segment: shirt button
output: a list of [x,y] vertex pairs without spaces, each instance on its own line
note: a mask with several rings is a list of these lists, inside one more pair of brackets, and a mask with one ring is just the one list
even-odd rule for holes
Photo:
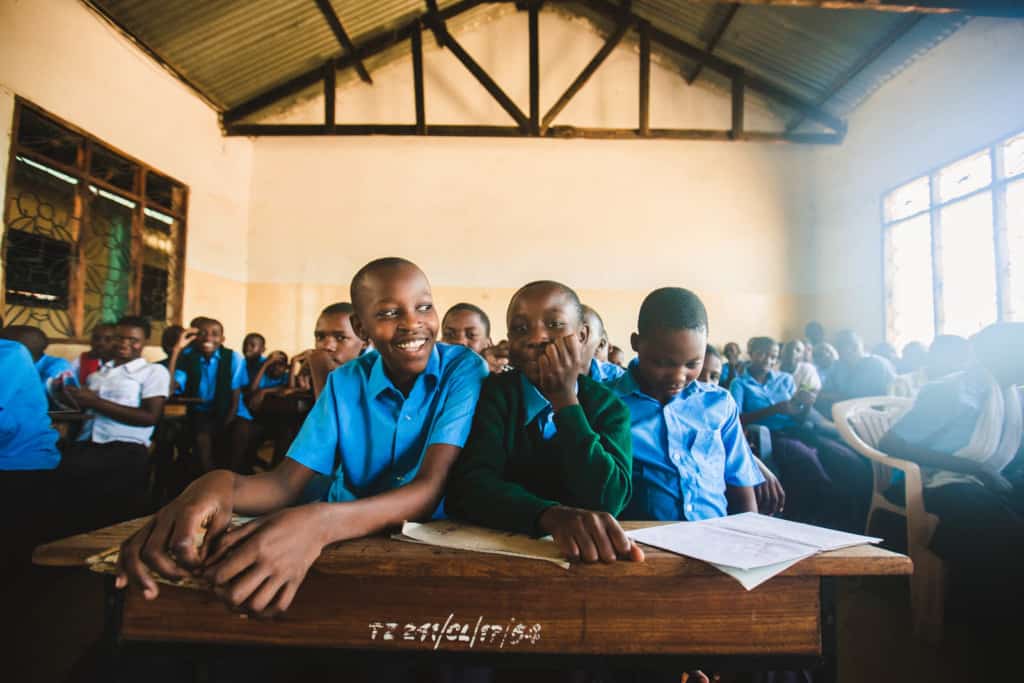
[[686,506],[686,510],[687,512],[691,512],[693,509],[693,505],[691,504],[687,504]]
[[405,420],[410,421],[413,419],[411,415],[406,414],[404,417]]

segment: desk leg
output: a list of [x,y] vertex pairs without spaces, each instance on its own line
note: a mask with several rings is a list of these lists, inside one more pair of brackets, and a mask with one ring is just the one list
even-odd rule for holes
[[823,667],[822,665],[822,683],[838,683],[838,656],[836,598],[836,577],[823,576],[820,580],[821,630]]
[[101,650],[104,663],[103,667],[108,674],[107,679],[113,681],[120,681],[120,669],[121,641],[120,634],[122,622],[124,598],[124,591],[118,590],[115,586],[116,576],[104,576],[104,624]]

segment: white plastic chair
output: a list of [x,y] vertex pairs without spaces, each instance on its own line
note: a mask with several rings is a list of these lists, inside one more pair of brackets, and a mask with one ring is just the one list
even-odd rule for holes
[[[911,578],[911,602],[915,633],[926,640],[936,640],[941,636],[945,590],[945,569],[942,561],[928,546],[940,519],[925,510],[921,469],[916,463],[888,456],[876,448],[882,438],[913,404],[913,399],[896,397],[869,397],[839,402],[832,407],[836,427],[844,441],[853,449],[871,461],[874,477],[872,496],[865,532],[869,534],[876,510],[884,510],[906,519],[907,548],[914,565],[914,572]],[[900,505],[889,500],[884,494],[893,485],[893,472],[902,471],[906,503]]]

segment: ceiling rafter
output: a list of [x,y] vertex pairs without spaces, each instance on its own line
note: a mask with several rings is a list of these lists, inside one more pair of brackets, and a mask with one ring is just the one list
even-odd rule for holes
[[[711,55],[735,17],[740,8],[740,4],[734,2],[729,7],[712,34],[705,49],[706,55]],[[691,73],[686,76],[687,83],[691,85],[697,80],[703,68],[703,61],[699,61]]]
[[372,79],[368,71],[360,58],[354,45],[349,37],[329,0],[313,0],[316,4],[345,53],[351,55],[354,67],[361,79],[366,83],[372,85]]

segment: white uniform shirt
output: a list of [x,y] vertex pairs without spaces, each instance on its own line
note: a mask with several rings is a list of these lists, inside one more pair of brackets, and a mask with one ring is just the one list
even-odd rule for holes
[[[130,407],[140,407],[143,399],[159,396],[167,397],[169,392],[169,375],[167,369],[158,364],[151,364],[144,359],[139,358],[116,367],[112,360],[102,365],[98,371],[90,375],[87,380],[88,389],[97,393],[104,400]],[[91,417],[84,425],[79,440],[97,443],[107,443],[116,441],[138,443],[148,447],[155,427],[128,425],[101,414],[93,410],[88,410]]]

